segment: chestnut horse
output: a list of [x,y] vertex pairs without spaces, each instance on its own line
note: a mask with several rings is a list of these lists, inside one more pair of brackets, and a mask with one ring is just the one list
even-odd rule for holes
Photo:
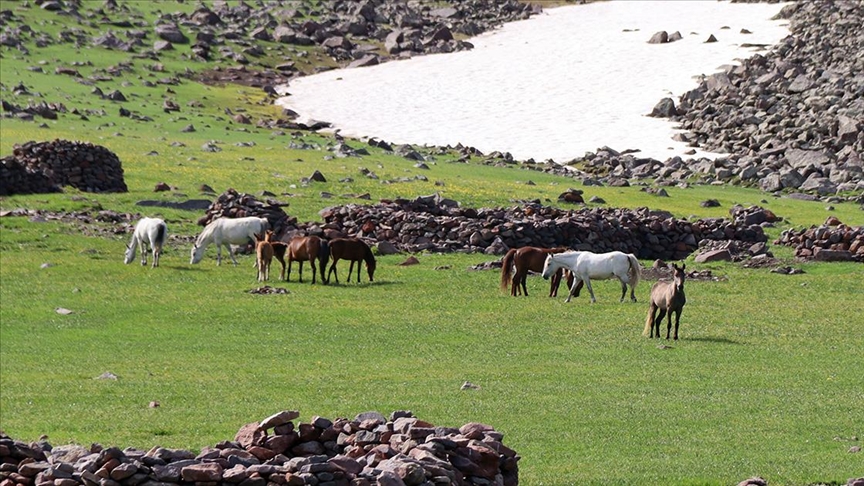
[[[678,332],[680,316],[686,301],[684,290],[685,273],[686,263],[679,268],[673,263],[671,267],[673,271],[673,281],[659,281],[651,288],[650,304],[643,335],[647,335],[653,339],[656,328],[656,337],[660,339],[660,326],[664,317],[668,317],[666,340],[670,337],[672,313],[676,313],[674,339],[678,341]],[[655,316],[659,309],[659,315]]]
[[[311,267],[313,272],[313,279],[312,284],[316,283],[316,275],[318,272],[315,263],[317,259],[323,283],[327,283],[324,278],[326,267],[329,257],[328,242],[314,235],[313,236],[297,237],[292,238],[289,243],[273,242],[274,253],[274,257],[282,263],[282,272],[279,279],[290,281],[291,265],[293,261],[299,261],[299,281],[302,282],[303,261],[309,261]],[[284,256],[288,254],[287,277],[285,273],[285,265]]]
[[330,257],[334,260],[327,274],[327,281],[329,282],[330,274],[336,275],[336,282],[339,283],[338,274],[336,267],[338,260],[345,259],[350,261],[348,277],[348,282],[350,283],[354,265],[357,261],[357,282],[360,283],[360,273],[361,261],[365,261],[370,282],[372,282],[375,269],[376,269],[376,260],[370,248],[366,243],[359,239],[353,238],[336,238],[330,241]]
[[273,232],[267,229],[263,237],[257,233],[254,235],[256,240],[256,264],[258,271],[258,282],[269,280],[269,275],[271,263],[274,255],[274,250],[271,241],[273,236]]
[[[515,297],[521,294],[528,295],[526,283],[528,271],[541,272],[547,255],[551,253],[560,253],[568,250],[562,247],[550,249],[527,246],[509,250],[503,259],[500,286],[502,290],[506,291],[512,279],[511,295]],[[563,269],[553,275],[549,296],[555,297],[561,282]],[[568,289],[572,284],[573,277],[567,272]],[[578,284],[581,289],[582,281]],[[515,265],[515,274],[512,273]]]

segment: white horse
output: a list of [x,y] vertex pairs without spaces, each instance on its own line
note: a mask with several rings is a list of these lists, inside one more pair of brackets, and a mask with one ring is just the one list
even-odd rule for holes
[[615,277],[619,279],[622,285],[621,303],[626,295],[627,284],[630,284],[631,301],[636,302],[634,290],[640,279],[641,271],[639,263],[634,255],[616,251],[600,254],[584,251],[570,251],[556,254],[551,254],[546,258],[542,275],[544,279],[549,279],[560,268],[565,268],[571,271],[575,278],[566,302],[569,302],[574,294],[578,294],[578,283],[583,280],[589,291],[592,303],[596,301],[591,284],[591,279],[605,280]]
[[153,257],[152,268],[158,267],[163,245],[167,239],[167,226],[163,219],[144,217],[136,225],[131,241],[126,250],[124,263],[128,264],[134,260],[136,255],[137,247],[141,245],[141,265],[147,265],[147,247],[149,244]]
[[198,237],[191,250],[191,264],[195,264],[201,261],[208,245],[214,242],[217,247],[217,265],[221,265],[221,247],[225,246],[234,265],[238,265],[231,244],[239,245],[255,241],[255,234],[262,234],[269,228],[268,219],[256,217],[245,217],[243,218],[218,218],[207,225]]

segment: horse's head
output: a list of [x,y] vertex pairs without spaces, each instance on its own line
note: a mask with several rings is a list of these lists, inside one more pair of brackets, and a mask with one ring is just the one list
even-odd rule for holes
[[685,273],[686,264],[681,264],[683,265],[679,268],[676,264],[672,263],[673,275],[673,280],[676,290],[680,292],[684,290],[684,282],[686,278],[686,271]]
[[128,264],[132,262],[135,256],[135,253],[131,245],[127,245],[125,253],[124,264]]
[[558,267],[553,268],[553,254],[550,254],[546,257],[543,268],[542,277],[547,280],[554,274]]
[[200,262],[203,256],[204,252],[204,247],[200,246],[199,247],[196,242],[193,246],[191,250],[191,255],[190,264],[196,264]]
[[373,280],[373,276],[376,268],[376,262],[374,259],[367,261],[366,265],[369,278],[370,282],[374,281]]

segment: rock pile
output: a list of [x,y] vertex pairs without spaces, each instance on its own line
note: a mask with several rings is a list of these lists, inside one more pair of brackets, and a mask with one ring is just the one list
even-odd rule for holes
[[864,163],[861,158],[864,153],[864,104],[861,94],[864,89],[864,79],[858,74],[864,66],[864,30],[859,28],[864,22],[864,10],[857,3],[821,1],[793,3],[783,9],[780,16],[789,19],[792,34],[764,55],[758,54],[703,80],[697,88],[682,95],[672,118],[690,133],[679,134],[680,140],[706,150],[731,154],[728,158],[714,162],[702,160],[689,164],[689,170],[725,181],[737,180],[759,186],[766,191],[799,190],[825,195],[864,189]]
[[851,227],[832,217],[820,226],[814,226],[807,229],[791,229],[783,231],[774,244],[795,247],[795,257],[824,261],[853,261],[864,262],[864,226]]
[[388,419],[376,412],[360,413],[352,420],[342,418],[333,421],[319,416],[295,427],[293,420],[300,416],[297,411],[283,411],[258,422],[243,426],[232,441],[223,441],[196,454],[189,451],[154,447],[148,451],[132,449],[106,448],[96,444],[88,448],[76,445],[53,447],[45,441],[27,444],[0,434],[0,484],[11,486],[37,486],[49,484],[56,486],[166,486],[186,484],[257,486],[275,485],[286,486],[319,485],[346,486],[399,485],[490,485],[513,486],[518,484],[518,454],[502,443],[503,435],[487,424],[469,423],[459,428],[438,427],[417,418],[409,411],[395,411]]
[[49,142],[28,142],[23,145],[16,145],[12,155],[0,158],[0,195],[40,193],[61,191],[61,186],[72,186],[84,192],[127,192],[121,161],[114,153],[104,147],[85,142],[58,140]]
[[370,206],[353,204],[323,209],[320,213],[324,221],[323,228],[351,236],[389,242],[404,251],[413,252],[423,251],[442,252],[462,251],[501,254],[511,248],[525,246],[553,247],[566,246],[574,249],[601,252],[617,250],[635,254],[640,259],[676,260],[685,258],[697,248],[702,240],[735,240],[755,243],[768,241],[760,223],[735,222],[724,219],[703,219],[693,222],[673,218],[669,213],[642,208],[637,210],[600,208],[573,210],[563,210],[530,203],[520,207],[482,209],[462,208],[454,201],[432,195],[409,200],[399,199]]
[[267,218],[271,229],[279,236],[292,229],[297,229],[297,219],[286,214],[283,208],[289,204],[268,199],[264,202],[260,201],[253,195],[245,193],[238,193],[234,188],[229,188],[212,203],[206,211],[205,215],[198,219],[198,225],[205,226],[215,219],[222,217],[231,218],[238,218],[252,216]]
[[[381,43],[389,56],[407,57],[414,54],[449,52],[472,48],[471,44],[454,38],[459,35],[473,36],[509,21],[525,19],[541,9],[513,0],[498,2],[450,2],[441,8],[410,2],[334,2],[327,4],[291,4],[288,9],[260,5],[254,8],[242,3],[236,6],[217,2],[212,11],[203,5],[191,14],[164,14],[158,19],[159,27],[174,26],[172,32],[177,40],[168,39],[157,31],[163,39],[176,43],[184,43],[177,25],[189,28],[194,36],[190,49],[196,56],[206,59],[218,56],[237,63],[248,64],[250,58],[261,57],[265,53],[253,41],[266,41],[297,46],[320,46],[333,59],[355,66],[378,64]],[[290,73],[297,70],[292,62],[275,67],[280,72]]]

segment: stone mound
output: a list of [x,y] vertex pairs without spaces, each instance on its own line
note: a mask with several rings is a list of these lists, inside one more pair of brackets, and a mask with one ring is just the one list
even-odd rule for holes
[[776,244],[794,247],[796,257],[821,261],[853,261],[864,262],[864,226],[851,227],[841,223],[832,217],[825,224],[804,229],[790,229],[782,232],[780,238],[773,243]]
[[197,484],[215,486],[265,486],[269,484],[288,486],[318,485],[349,486],[442,484],[461,485],[491,484],[513,486],[518,484],[518,454],[503,444],[503,434],[486,424],[469,423],[457,428],[437,426],[414,417],[410,411],[395,411],[388,418],[377,412],[359,413],[354,419],[313,417],[310,423],[293,424],[300,413],[294,410],[281,412],[241,427],[232,441],[223,441],[196,454],[190,451],[168,449],[156,446],[147,451],[128,448],[72,445],[53,447],[45,440],[29,444],[12,439],[0,431],[0,479],[3,483],[69,486],[101,486],[114,485],[169,486]]
[[16,145],[11,156],[0,158],[0,195],[59,192],[63,186],[71,186],[86,192],[127,192],[121,163],[117,155],[104,147],[85,142],[58,140],[47,142],[28,142],[22,145]]

